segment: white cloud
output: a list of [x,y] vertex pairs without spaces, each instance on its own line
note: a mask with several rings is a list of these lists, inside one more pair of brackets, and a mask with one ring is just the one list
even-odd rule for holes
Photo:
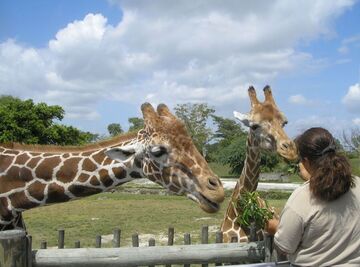
[[292,104],[301,105],[306,105],[311,104],[311,101],[307,99],[302,95],[300,94],[296,94],[298,95],[293,95],[289,97],[288,102]]
[[342,101],[343,103],[350,112],[359,113],[360,113],[360,84],[358,83],[349,87],[347,94],[343,97]]
[[332,34],[332,21],[354,3],[349,0],[328,1],[323,0],[295,2],[287,1],[218,1],[206,0],[172,2],[167,0],[141,1],[113,1],[123,9],[123,20],[116,25],[110,25],[102,14],[88,14],[85,18],[70,23],[64,28],[59,30],[53,39],[48,41],[48,46],[40,49],[22,46],[12,39],[0,44],[0,93],[5,93],[61,105],[65,107],[67,116],[94,119],[100,117],[95,109],[97,102],[108,98],[138,104],[147,100],[154,102],[164,102],[172,105],[176,103],[204,101],[226,110],[232,105],[238,106],[240,101],[247,102],[247,84],[266,84],[283,72],[293,70],[300,65],[313,60],[312,55],[298,51],[294,48],[298,42]]
[[356,118],[352,120],[353,124],[357,126],[360,126],[360,118]]
[[351,49],[351,47],[355,46],[360,44],[360,35],[356,35],[342,40],[341,45],[338,49],[338,52],[342,54],[347,54]]

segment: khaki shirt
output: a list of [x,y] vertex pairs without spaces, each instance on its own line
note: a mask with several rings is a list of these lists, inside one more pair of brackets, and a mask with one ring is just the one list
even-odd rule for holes
[[332,266],[336,265],[351,266],[360,266],[360,179],[358,176],[355,180],[356,186],[339,198],[330,202],[320,201],[311,196],[308,182],[303,185],[294,191],[288,200],[281,215],[279,226],[274,238],[274,242],[282,251],[287,253],[292,264],[303,266]]

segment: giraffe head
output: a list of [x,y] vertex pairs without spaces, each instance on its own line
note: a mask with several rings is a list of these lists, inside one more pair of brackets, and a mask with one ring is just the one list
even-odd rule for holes
[[145,128],[138,132],[137,142],[131,143],[124,146],[110,148],[106,153],[110,158],[119,161],[133,161],[134,165],[138,166],[141,171],[141,177],[147,177],[151,180],[161,185],[174,193],[181,195],[186,195],[191,199],[197,202],[202,209],[207,212],[215,212],[219,210],[219,205],[224,199],[224,191],[220,180],[209,167],[203,156],[199,153],[188,134],[184,124],[173,115],[169,110],[166,105],[161,104],[157,107],[157,111],[148,103],[144,103],[141,107],[144,119]]
[[255,88],[250,85],[248,92],[251,104],[251,111],[247,114],[242,114],[235,111],[233,115],[252,131],[259,140],[260,147],[267,150],[276,152],[284,158],[292,161],[297,159],[297,150],[294,142],[288,137],[283,128],[287,124],[287,120],[285,116],[278,108],[273,98],[270,86],[266,86],[263,90],[265,95],[265,101],[260,103],[257,98]]

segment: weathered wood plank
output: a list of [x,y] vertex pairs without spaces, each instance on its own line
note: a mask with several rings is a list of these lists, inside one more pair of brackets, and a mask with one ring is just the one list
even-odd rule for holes
[[111,248],[102,249],[90,248],[51,250],[42,250],[34,251],[33,256],[33,267],[55,267],[65,265],[69,267],[88,266],[86,267],[99,266],[135,266],[152,265],[179,264],[223,262],[239,262],[245,260],[249,262],[258,262],[264,260],[265,254],[263,241],[242,244],[244,243],[216,244],[194,245],[170,246],[147,247]]
[[95,241],[95,247],[97,248],[101,248],[102,243],[101,242],[102,238],[101,235],[97,235]]
[[114,229],[113,234],[113,247],[120,247],[121,234],[121,230],[119,228],[115,228],[117,229]]
[[59,249],[63,249],[64,248],[65,238],[65,230],[63,229],[59,229],[58,232],[58,247]]
[[[208,244],[209,239],[208,238],[209,233],[208,232],[208,226],[206,225],[204,226],[202,226],[201,235],[201,243],[204,244]],[[204,267],[208,267],[208,264],[203,264],[200,266]]]
[[9,230],[0,232],[0,266],[12,266],[17,267],[27,266],[28,258],[28,242],[25,231],[21,230]]

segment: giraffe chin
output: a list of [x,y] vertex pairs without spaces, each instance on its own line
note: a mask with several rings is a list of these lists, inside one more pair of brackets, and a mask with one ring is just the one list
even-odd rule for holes
[[187,197],[192,200],[198,203],[201,209],[208,213],[214,213],[220,210],[220,205],[210,200],[200,193],[197,193],[197,196],[196,196],[192,194],[187,194]]

